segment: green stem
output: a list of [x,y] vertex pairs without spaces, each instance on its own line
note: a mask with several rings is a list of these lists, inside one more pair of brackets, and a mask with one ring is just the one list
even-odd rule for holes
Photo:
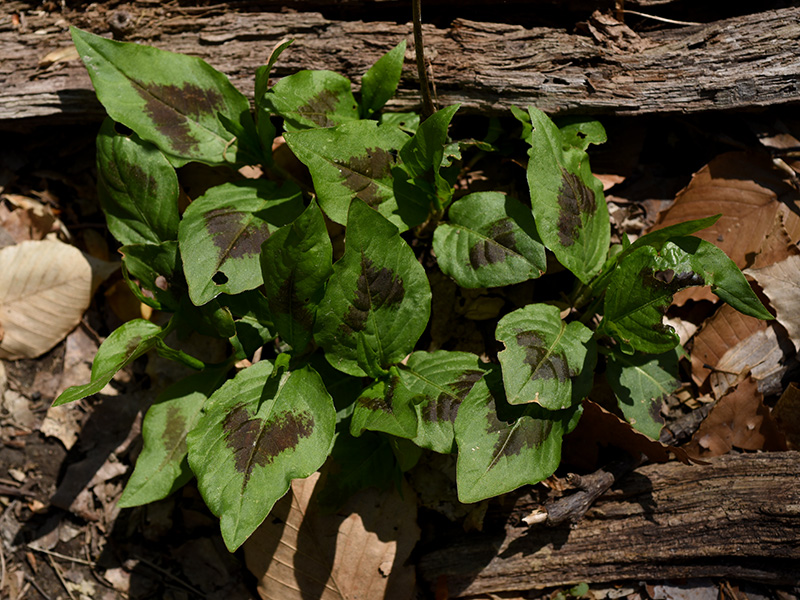
[[424,48],[422,32],[421,11],[421,0],[412,0],[412,11],[413,29],[416,59],[422,99],[422,119],[424,120],[431,116],[435,111],[431,95],[424,55]]

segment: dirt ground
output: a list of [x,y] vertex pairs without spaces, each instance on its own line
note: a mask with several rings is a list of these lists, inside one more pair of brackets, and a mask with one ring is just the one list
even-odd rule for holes
[[[132,310],[120,290],[118,272],[101,284],[90,309],[77,329],[48,353],[38,359],[0,362],[0,396],[4,398],[0,415],[0,595],[12,599],[216,598],[230,600],[255,598],[255,582],[238,554],[230,555],[224,547],[217,523],[191,484],[170,498],[146,507],[120,510],[115,505],[141,445],[139,434],[142,412],[166,382],[181,375],[155,360],[142,358],[99,395],[55,411],[49,409],[53,399],[66,387],[88,381],[90,362],[98,345]],[[792,117],[775,111],[758,115],[685,118],[607,119],[610,142],[593,153],[593,170],[624,178],[626,184],[615,191],[616,201],[611,211],[618,223],[636,231],[647,225],[703,165],[722,151],[754,147],[757,142],[748,125]],[[98,257],[113,261],[116,245],[108,233],[94,193],[94,140],[97,124],[39,127],[22,131],[0,131],[0,199],[33,198],[50,208],[63,223],[78,247]],[[652,581],[597,589],[595,597],[682,598],[733,598],[797,600],[797,591],[733,582],[689,582],[690,591]]]

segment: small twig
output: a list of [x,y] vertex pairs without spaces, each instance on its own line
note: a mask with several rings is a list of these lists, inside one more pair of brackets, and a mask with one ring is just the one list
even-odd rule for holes
[[523,520],[529,525],[544,523],[549,526],[556,526],[566,521],[576,523],[583,517],[593,503],[618,480],[644,462],[643,454],[638,460],[628,456],[622,459],[612,462],[591,474],[573,479],[580,489],[572,494],[546,504],[544,508],[534,512]]
[[48,554],[48,560],[51,567],[55,573],[60,582],[66,591],[68,595],[71,600],[76,600],[70,589],[67,585],[66,581],[63,576],[60,569],[55,562],[52,556]]
[[6,580],[6,565],[3,547],[3,542],[4,541],[0,540],[0,590],[3,590],[5,588]]
[[622,9],[622,13],[631,14],[654,20],[671,24],[693,26],[705,25],[705,23],[684,21],[676,20],[671,19],[648,14],[628,9]]
[[26,584],[18,594],[14,600],[21,600],[26,597],[28,591],[32,585],[46,600],[51,600],[49,596],[38,586],[33,579],[29,574],[25,573]]
[[22,497],[37,498],[35,493],[18,488],[0,484],[0,495]]
[[435,112],[431,96],[430,86],[427,74],[427,70],[425,62],[421,17],[421,0],[412,0],[412,11],[413,29],[417,67],[420,84],[420,88],[422,99],[422,116],[423,120],[428,118]]
[[712,403],[703,405],[696,409],[676,419],[668,424],[662,429],[659,440],[662,443],[673,446],[680,444],[689,439],[697,430],[702,422],[712,409],[715,404]]
[[135,555],[132,557],[156,571],[178,583],[201,598],[206,598],[207,596],[199,590],[195,588],[178,577],[148,560],[139,556]]
[[32,544],[28,544],[27,547],[32,550],[50,556],[67,561],[92,567],[96,567],[96,563],[84,559],[73,557],[39,547]]

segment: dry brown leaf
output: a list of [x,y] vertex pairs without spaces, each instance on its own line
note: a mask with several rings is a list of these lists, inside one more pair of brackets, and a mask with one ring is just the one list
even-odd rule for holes
[[416,501],[409,487],[405,486],[402,499],[396,492],[381,492],[373,488],[358,493],[336,514],[322,515],[315,506],[314,489],[319,477],[316,473],[307,479],[293,481],[290,493],[280,500],[262,525],[244,544],[246,565],[257,578],[259,596],[265,600],[299,600],[309,598],[324,600],[354,600],[358,598],[384,598],[394,600],[408,600],[414,597],[414,569],[404,565],[419,536],[419,530],[416,524]]
[[705,324],[700,333],[695,336],[692,352],[692,378],[699,387],[708,379],[715,398],[719,399],[732,386],[748,372],[758,381],[761,391],[765,393],[780,393],[780,379],[789,367],[787,359],[793,351],[785,335],[766,322],[741,314],[728,305],[723,305]]
[[652,439],[634,429],[629,423],[589,399],[582,402],[584,411],[576,429],[569,436],[563,447],[566,462],[589,469],[595,467],[600,446],[612,446],[624,450],[636,458],[644,453],[652,462],[667,462],[672,455],[685,464],[689,464],[688,458],[683,450]]
[[763,403],[763,396],[758,390],[758,382],[748,376],[735,389],[720,399],[703,422],[685,449],[692,458],[704,459],[728,453],[733,447],[745,450],[759,450],[776,451],[785,449],[785,441],[768,409]]
[[46,240],[25,242],[0,249],[0,322],[5,330],[5,335],[0,345],[0,359],[34,358],[49,350],[64,338],[79,322],[91,299],[92,285],[92,270],[90,264],[77,248],[58,242]]
[[[741,152],[731,152],[719,156],[697,172],[687,187],[680,192],[669,209],[660,214],[652,230],[656,230],[671,225],[719,214],[723,214],[714,226],[693,234],[718,246],[742,269],[751,264],[764,239],[772,229],[776,214],[783,201],[792,201],[798,195],[789,182],[787,174],[773,165],[768,156],[760,154]],[[680,307],[688,300],[717,300],[708,287],[692,287],[677,293],[673,302]]]
[[[772,228],[765,238],[751,268],[758,269],[780,262],[791,256],[800,254],[800,251],[793,241],[793,235],[789,231],[787,223],[797,230],[797,223],[800,219],[783,204],[775,217]],[[800,228],[793,233],[800,236]]]
[[[722,359],[727,353],[750,338],[758,332],[764,331],[767,327],[767,322],[742,314],[726,304],[721,307],[711,318],[707,320],[703,327],[695,337],[691,356],[692,368],[692,378],[698,386],[702,385]],[[706,364],[713,369],[706,368]],[[753,359],[758,362],[760,358]],[[748,366],[753,367],[754,363]]]
[[787,447],[791,450],[800,450],[800,386],[795,383],[790,383],[785,390],[773,410],[772,415],[786,439]]
[[40,201],[29,197],[16,194],[5,194],[3,197],[13,209],[0,212],[0,224],[14,239],[18,243],[23,241],[44,239],[48,233],[66,230],[63,224],[55,215],[51,207]]
[[796,350],[800,351],[800,255],[795,254],[780,262],[758,269],[748,269],[746,273],[755,278],[775,310],[777,320],[786,330]]

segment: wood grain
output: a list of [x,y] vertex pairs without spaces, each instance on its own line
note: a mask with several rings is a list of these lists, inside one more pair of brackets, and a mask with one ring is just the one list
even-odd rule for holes
[[[800,101],[800,8],[792,7],[733,18],[701,26],[679,27],[639,35],[605,17],[591,19],[582,32],[457,20],[448,28],[425,27],[426,47],[440,104],[462,103],[464,112],[505,113],[510,106],[532,104],[552,114],[636,114],[746,109]],[[277,78],[304,68],[329,69],[345,74],[356,82],[373,61],[405,37],[411,44],[411,25],[385,22],[333,21],[317,13],[238,13],[203,7],[170,9],[158,3],[137,3],[128,9],[131,25],[124,38],[202,57],[229,76],[246,94],[253,95],[252,71],[266,60],[272,48],[286,37],[297,42],[281,57],[275,72]],[[66,19],[57,14],[28,14],[21,28],[15,28],[6,15],[0,23],[0,121],[45,116],[77,121],[98,119],[103,111],[95,100],[87,74],[79,60],[64,61],[40,68],[40,60],[54,50],[71,44],[66,25],[73,24],[107,36],[115,14],[101,5],[90,5],[85,12]],[[415,109],[419,104],[412,50],[410,46],[400,90],[390,109],[397,110]]]
[[800,452],[786,452],[743,455],[729,455],[713,459],[708,466],[686,466],[679,463],[648,465],[638,469],[605,494],[575,527],[515,526],[535,505],[519,502],[502,527],[479,534],[461,535],[439,541],[439,547],[421,556],[420,572],[429,585],[446,585],[450,599],[588,582],[592,583],[708,577],[728,577],[797,586],[800,579],[800,484],[796,476],[800,467]]

